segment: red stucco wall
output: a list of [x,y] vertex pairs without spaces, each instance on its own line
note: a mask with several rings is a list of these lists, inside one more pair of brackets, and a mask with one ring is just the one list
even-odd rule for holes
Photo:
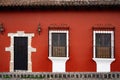
[[[52,70],[52,63],[48,58],[48,26],[51,24],[66,24],[70,25],[70,32],[69,36],[70,42],[69,44],[70,48],[69,53],[70,51],[70,58],[67,62],[66,64],[66,68],[67,72],[95,72],[96,70],[96,64],[92,59],[93,54],[92,51],[92,27],[96,24],[111,24],[115,26],[115,57],[116,61],[113,62],[111,66],[112,67],[111,70],[114,71],[120,71],[120,25],[120,11],[10,11],[2,11],[4,12],[0,12],[0,23],[1,21],[4,25],[5,29],[4,35],[0,34],[0,72],[8,72],[9,70],[10,52],[6,52],[5,49],[5,47],[9,47],[10,45],[10,38],[6,35],[9,33],[14,33],[17,31],[23,31],[31,33],[35,33],[35,37],[32,38],[32,46],[37,49],[37,52],[32,53],[32,64],[33,64],[32,68],[33,72],[51,72]],[[41,24],[42,31],[39,36],[37,32],[37,27],[39,23]]]

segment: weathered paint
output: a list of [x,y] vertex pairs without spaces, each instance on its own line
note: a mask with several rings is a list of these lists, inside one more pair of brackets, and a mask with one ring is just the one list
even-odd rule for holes
[[[66,71],[69,72],[96,72],[96,63],[92,60],[93,56],[92,47],[92,39],[93,41],[92,34],[92,27],[97,24],[111,24],[115,26],[115,57],[116,61],[113,62],[111,67],[111,71],[120,71],[120,46],[120,36],[119,38],[120,32],[120,11],[1,11],[0,14],[0,22],[2,22],[5,28],[5,31],[3,35],[1,33],[0,36],[0,72],[9,72],[9,66],[10,56],[10,52],[6,52],[4,48],[10,46],[10,38],[6,35],[9,33],[14,33],[18,31],[23,31],[36,34],[34,38],[32,38],[32,47],[36,48],[38,50],[32,54],[32,64],[33,64],[32,68],[33,72],[51,72],[52,70],[52,63],[48,58],[48,26],[51,24],[68,24],[70,28],[69,31],[69,37],[70,41],[69,46],[70,48],[69,53],[70,58],[67,62],[66,67]],[[39,22],[41,25],[42,30],[39,36],[37,29]]]

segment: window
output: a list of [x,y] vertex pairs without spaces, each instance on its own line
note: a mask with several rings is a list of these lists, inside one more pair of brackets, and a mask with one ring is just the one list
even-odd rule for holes
[[66,33],[52,33],[52,56],[55,57],[66,57]]
[[113,58],[114,42],[113,38],[114,40],[113,36],[114,37],[113,33],[115,32],[111,31],[94,31],[94,58]]
[[104,34],[98,33],[96,35],[96,58],[110,58],[111,56],[111,34],[107,34],[103,33]]
[[68,36],[69,32],[68,29],[67,29],[63,27],[59,27],[61,28],[57,27],[57,28],[49,28],[49,57],[48,57],[52,62],[52,72],[66,72],[66,62],[69,58],[68,52],[69,54],[68,50],[69,52],[69,47],[67,46],[69,46],[68,42],[69,44],[69,38],[68,40],[69,36],[68,38],[69,34]]
[[68,55],[68,31],[62,30],[64,31],[50,31],[49,41],[50,39],[49,44],[50,48],[49,49],[50,53],[49,56],[52,57],[67,57]]

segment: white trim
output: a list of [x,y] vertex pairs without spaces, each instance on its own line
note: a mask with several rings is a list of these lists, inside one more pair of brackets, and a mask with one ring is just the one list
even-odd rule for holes
[[[66,71],[66,67],[64,66],[66,66],[66,62],[69,58],[69,31],[67,30],[50,30],[49,33],[49,57],[48,57],[52,62],[52,72],[65,72]],[[67,37],[66,41],[67,45],[66,43],[67,47],[67,53],[66,57],[52,57],[52,45],[51,47],[52,43],[52,33],[66,33],[66,37]]]
[[27,34],[23,32],[25,31],[17,31],[17,33],[8,33],[8,36],[11,38],[10,43],[10,47],[6,47],[5,50],[6,51],[10,51],[10,72],[14,72],[14,37],[27,37],[28,39],[28,70],[26,71],[31,72],[32,72],[32,68],[31,55],[32,52],[36,52],[36,48],[33,48],[31,45],[32,37],[34,37],[34,33],[27,33]]
[[[93,60],[96,62],[97,66],[97,72],[110,72],[111,68],[111,66],[110,66],[113,61],[115,61],[114,56],[114,31],[93,31]],[[96,51],[95,49],[96,43],[95,45],[96,41],[96,34],[99,33],[110,33],[111,35],[111,58],[96,58],[96,53],[95,55]]]
[[52,72],[66,72],[66,61],[70,58],[66,57],[48,57],[52,62]]
[[111,70],[111,64],[114,60],[115,62],[115,59],[111,59],[103,58],[93,58],[94,62],[95,61],[97,65],[97,72],[110,72]]

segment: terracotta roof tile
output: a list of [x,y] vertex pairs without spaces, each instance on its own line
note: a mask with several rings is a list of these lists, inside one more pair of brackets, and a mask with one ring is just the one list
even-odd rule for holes
[[42,5],[46,6],[50,5],[48,6],[52,5],[61,6],[65,5],[70,6],[75,6],[73,5],[81,6],[96,5],[120,5],[120,0],[0,0],[0,6],[41,6]]

